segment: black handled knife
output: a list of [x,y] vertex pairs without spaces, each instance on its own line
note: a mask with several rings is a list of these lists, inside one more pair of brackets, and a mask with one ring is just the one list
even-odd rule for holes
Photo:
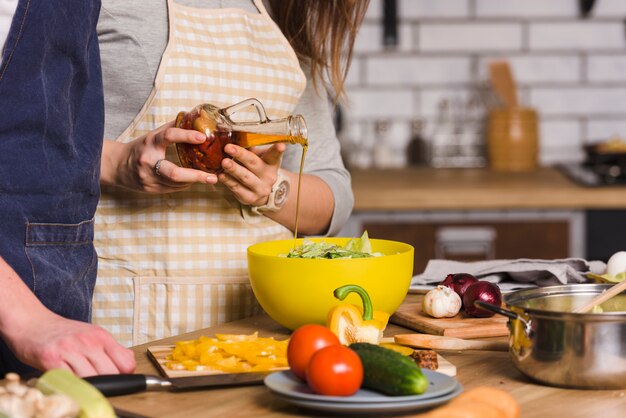
[[264,380],[271,372],[244,372],[246,373],[215,374],[172,378],[168,379],[153,375],[137,374],[125,374],[92,376],[84,379],[99,390],[106,396],[115,396],[124,395],[146,391],[180,391],[209,388],[214,387],[237,386],[262,384]]

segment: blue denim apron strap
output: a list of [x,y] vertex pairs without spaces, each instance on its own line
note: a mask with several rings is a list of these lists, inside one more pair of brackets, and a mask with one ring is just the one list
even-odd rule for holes
[[[20,276],[46,306],[60,315],[83,321],[90,320],[92,294],[96,275],[97,259],[93,245],[93,219],[99,196],[99,177],[104,115],[100,61],[96,30],[100,0],[20,0],[6,42],[0,74],[0,228],[0,255]],[[20,371],[29,370],[15,360],[5,347],[1,347],[0,376],[9,370]]]

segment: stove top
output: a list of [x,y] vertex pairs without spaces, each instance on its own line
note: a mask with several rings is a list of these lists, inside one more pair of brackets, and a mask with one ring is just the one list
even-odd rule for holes
[[589,187],[594,187],[617,186],[626,185],[626,173],[624,173],[621,166],[617,165],[597,166],[590,166],[583,163],[577,164],[560,164],[556,167],[572,180],[581,185]]

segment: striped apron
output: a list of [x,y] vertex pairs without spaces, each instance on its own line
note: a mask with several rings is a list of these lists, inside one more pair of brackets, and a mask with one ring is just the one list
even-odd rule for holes
[[[246,250],[249,245],[259,242],[293,237],[288,229],[264,216],[251,216],[223,185],[195,185],[187,191],[158,195],[131,192],[109,187],[104,187],[96,218],[96,243],[99,259],[98,279],[94,296],[93,321],[111,332],[123,345],[135,345],[260,313],[248,280]],[[117,141],[127,142],[172,120],[180,110],[188,110],[200,103],[210,103],[219,107],[227,106],[254,96],[263,103],[270,118],[282,118],[292,113],[304,89],[306,80],[294,52],[259,0],[253,1],[260,13],[251,13],[238,9],[201,9],[184,6],[168,0],[169,40],[155,78],[154,88],[140,112]],[[259,120],[255,113],[236,113],[238,120]],[[167,158],[177,163],[174,150],[170,148]]]

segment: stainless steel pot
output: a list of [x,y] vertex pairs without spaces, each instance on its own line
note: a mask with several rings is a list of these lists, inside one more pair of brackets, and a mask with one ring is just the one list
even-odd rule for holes
[[508,325],[510,332],[509,346],[513,362],[522,373],[542,383],[563,387],[591,389],[626,389],[626,291],[601,305],[602,313],[575,314],[571,311],[610,287],[603,284],[577,284],[529,289],[508,293],[502,298],[508,309],[476,301],[477,306],[509,317]]

